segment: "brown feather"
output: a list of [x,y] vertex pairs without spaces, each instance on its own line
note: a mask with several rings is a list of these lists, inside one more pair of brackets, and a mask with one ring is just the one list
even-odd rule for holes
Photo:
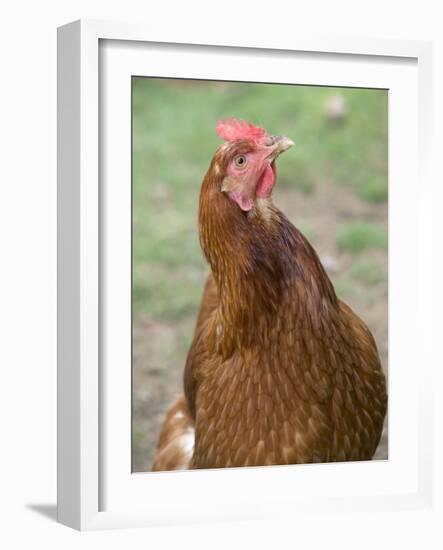
[[[366,326],[347,305],[337,299],[334,289],[316,253],[306,239],[268,199],[246,213],[220,191],[228,160],[235,152],[235,142],[219,147],[202,185],[199,213],[200,243],[211,269],[205,288],[193,340],[185,367],[184,386],[187,416],[181,430],[187,430],[190,422],[195,427],[195,447],[189,468],[205,468],[371,459],[379,442],[387,406],[386,385],[374,339]],[[154,467],[165,466],[172,469],[180,460],[160,461],[171,442],[171,413],[167,414]]]

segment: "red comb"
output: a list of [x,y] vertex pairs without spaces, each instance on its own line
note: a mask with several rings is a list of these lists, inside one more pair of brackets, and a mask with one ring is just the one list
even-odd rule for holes
[[217,121],[216,130],[219,137],[226,141],[234,141],[242,139],[249,139],[258,142],[267,137],[267,133],[263,128],[255,126],[250,122],[249,124],[243,120],[237,121],[234,117],[230,119]]

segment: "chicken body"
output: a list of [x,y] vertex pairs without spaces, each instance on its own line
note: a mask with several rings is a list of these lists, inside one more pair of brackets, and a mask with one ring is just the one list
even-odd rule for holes
[[223,146],[217,151],[203,184],[200,199],[199,223],[201,246],[212,269],[206,285],[184,376],[184,393],[168,412],[162,429],[153,470],[213,468],[358,460],[370,460],[375,452],[381,435],[387,404],[385,380],[374,339],[366,326],[349,307],[336,297],[333,287],[314,250],[305,238],[274,205],[270,197],[257,198],[252,209],[242,211],[245,201],[231,200],[219,191],[226,174],[226,165],[242,144],[236,143]]

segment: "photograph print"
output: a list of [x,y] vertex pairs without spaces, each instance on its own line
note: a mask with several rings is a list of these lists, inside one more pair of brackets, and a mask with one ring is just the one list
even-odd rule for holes
[[388,459],[388,90],[276,84],[132,77],[132,470],[138,472],[272,466]]

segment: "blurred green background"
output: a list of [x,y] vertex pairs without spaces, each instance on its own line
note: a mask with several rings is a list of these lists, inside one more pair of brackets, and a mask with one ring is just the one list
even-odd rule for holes
[[[309,239],[319,254],[340,296],[365,320],[375,336],[385,370],[387,366],[387,305],[388,91],[305,86],[195,81],[133,77],[133,454],[133,471],[149,471],[165,409],[182,390],[182,373],[208,268],[202,257],[198,239],[197,214],[200,185],[216,148],[221,143],[215,133],[216,120],[233,116],[261,125],[271,133],[290,137],[297,145],[277,161],[278,179],[274,194],[274,201]],[[380,459],[387,457],[387,437],[385,433],[377,455]]]

